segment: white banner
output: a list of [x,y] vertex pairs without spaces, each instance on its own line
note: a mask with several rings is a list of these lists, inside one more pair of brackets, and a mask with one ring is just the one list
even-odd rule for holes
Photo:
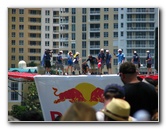
[[109,84],[115,83],[120,85],[124,85],[121,81],[119,76],[115,74],[111,74],[113,75],[79,75],[73,76],[53,75],[37,75],[34,77],[41,105],[44,118],[45,121],[54,121],[56,117],[56,116],[61,115],[59,116],[63,115],[66,110],[70,107],[73,102],[80,101],[84,102],[92,106],[96,109],[96,111],[101,109],[103,106],[103,99],[101,96],[103,93],[105,86]]

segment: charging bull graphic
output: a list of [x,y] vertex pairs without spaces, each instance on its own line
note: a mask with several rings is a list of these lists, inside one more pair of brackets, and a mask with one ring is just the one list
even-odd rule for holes
[[92,101],[104,103],[104,99],[103,96],[104,90],[100,88],[96,88],[91,94],[90,102],[94,102]]
[[53,88],[55,87],[51,88],[54,90],[54,95],[59,97],[60,98],[54,101],[55,104],[65,101],[66,99],[70,100],[68,101],[72,103],[74,102],[81,101],[85,102],[86,101],[81,92],[74,88],[68,90],[59,94],[55,93],[58,91],[57,88]]

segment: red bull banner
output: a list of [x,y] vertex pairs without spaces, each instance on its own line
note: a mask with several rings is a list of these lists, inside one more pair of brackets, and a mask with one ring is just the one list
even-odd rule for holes
[[99,110],[103,107],[103,103],[104,101],[102,95],[104,91],[105,86],[112,83],[116,83],[122,85],[123,85],[118,75],[114,74],[110,75],[79,75],[73,76],[53,75],[36,75],[34,78],[36,85],[41,105],[44,118],[45,121],[54,121],[58,115],[59,116],[60,116],[64,114],[67,109],[71,106],[71,104],[77,101],[85,102],[97,110]]

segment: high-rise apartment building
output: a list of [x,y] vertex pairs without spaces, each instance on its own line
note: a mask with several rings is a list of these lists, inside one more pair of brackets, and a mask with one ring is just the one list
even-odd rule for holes
[[[117,59],[112,53],[116,53],[119,48],[123,49],[127,61],[131,61],[132,56],[135,49],[141,58],[142,67],[142,71],[146,71],[146,50],[150,50],[154,60],[155,45],[155,28],[158,27],[158,8],[9,8],[8,13],[9,20],[8,21],[8,40],[9,51],[8,62],[8,67],[17,67],[18,62],[23,59],[27,64],[33,61],[39,65],[45,50],[46,49],[52,49],[53,51],[52,65],[55,63],[57,54],[61,50],[63,50],[63,57],[65,58],[70,50],[74,53],[79,52],[82,59],[82,61],[86,60],[89,54],[90,54],[96,57],[102,47],[104,50],[108,49],[112,55],[112,65],[113,73],[117,73]],[[67,60],[64,60],[64,64],[67,64]],[[107,71],[105,67],[104,72]]]

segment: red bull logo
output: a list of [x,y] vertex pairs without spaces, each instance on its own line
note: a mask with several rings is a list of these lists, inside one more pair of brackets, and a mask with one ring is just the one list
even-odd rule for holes
[[104,91],[103,89],[99,88],[97,88],[93,85],[89,83],[81,83],[79,84],[74,88],[67,90],[58,94],[58,89],[53,87],[54,95],[58,97],[58,99],[54,100],[55,105],[56,104],[67,100],[72,103],[75,102],[79,101],[84,102],[92,106],[97,104],[99,102],[103,103],[104,101],[103,95]]

